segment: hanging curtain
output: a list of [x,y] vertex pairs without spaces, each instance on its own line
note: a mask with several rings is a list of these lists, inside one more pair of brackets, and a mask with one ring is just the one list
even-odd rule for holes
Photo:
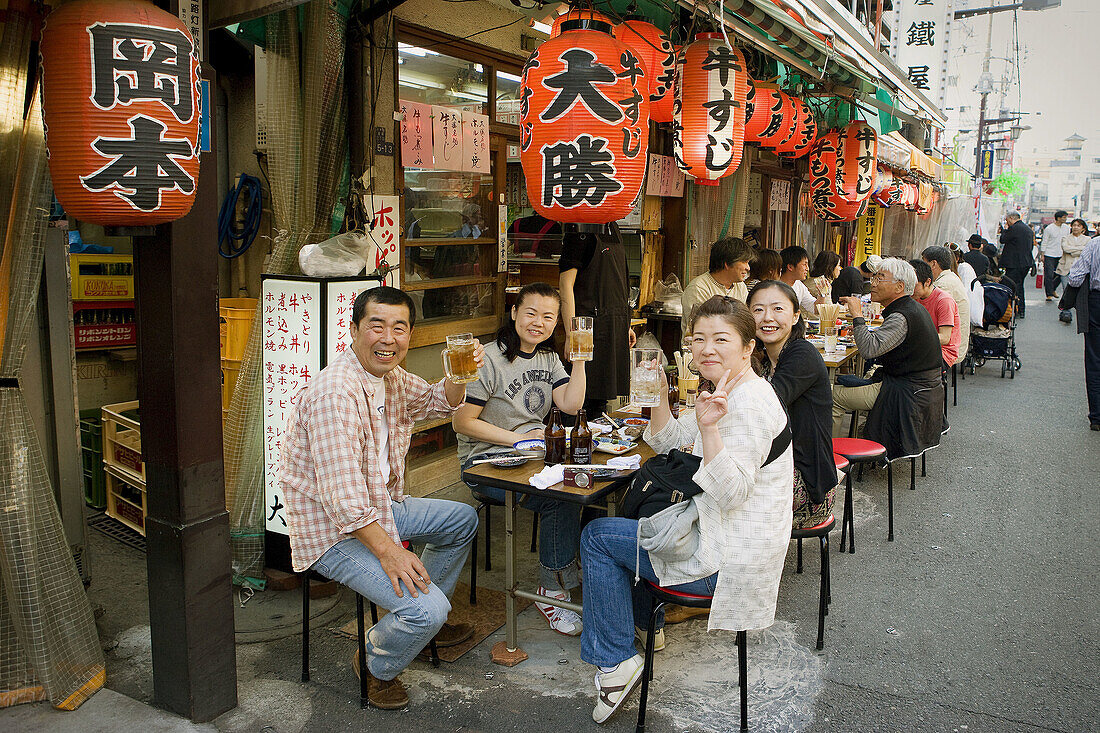
[[105,668],[92,611],[64,533],[39,441],[19,381],[28,340],[33,332],[43,258],[43,243],[51,195],[41,114],[37,90],[24,117],[29,79],[26,70],[32,27],[30,19],[10,8],[0,36],[0,183],[0,413],[0,683],[0,707],[46,699],[58,708],[74,710],[105,683]]
[[[331,220],[343,171],[346,149],[347,102],[344,75],[346,16],[329,2],[312,2],[302,8],[285,11],[266,17],[268,162],[276,241],[265,272],[272,274],[300,274],[297,255],[302,246],[331,237]],[[263,438],[261,327],[252,329],[224,431],[227,503],[230,513],[234,582],[263,587],[265,506]]]

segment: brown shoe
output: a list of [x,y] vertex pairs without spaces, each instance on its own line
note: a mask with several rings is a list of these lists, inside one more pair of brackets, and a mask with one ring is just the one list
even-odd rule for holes
[[438,648],[450,647],[455,646],[464,642],[471,638],[474,632],[474,627],[468,623],[450,624],[445,622],[434,638],[435,643]]
[[709,614],[709,609],[705,608],[693,608],[672,604],[665,606],[665,624],[668,625],[680,623],[698,616],[705,616]]
[[[367,676],[368,703],[373,707],[384,710],[400,710],[408,706],[409,700],[407,692],[403,684],[398,677],[388,681],[380,680],[372,675],[367,667]],[[352,665],[358,679],[360,674],[359,659],[359,653],[358,648],[353,655]]]

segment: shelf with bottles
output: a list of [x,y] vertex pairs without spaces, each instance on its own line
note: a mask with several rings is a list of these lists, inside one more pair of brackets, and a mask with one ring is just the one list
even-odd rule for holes
[[135,346],[137,342],[136,321],[133,299],[118,301],[73,301],[74,342],[76,350],[101,350]]

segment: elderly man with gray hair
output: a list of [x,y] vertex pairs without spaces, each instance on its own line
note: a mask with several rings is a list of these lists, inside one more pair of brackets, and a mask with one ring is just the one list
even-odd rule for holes
[[833,394],[833,435],[838,438],[844,434],[844,416],[854,410],[870,410],[864,436],[885,446],[889,460],[919,455],[925,450],[938,444],[946,425],[942,412],[941,352],[937,331],[927,310],[912,298],[917,278],[913,267],[906,261],[894,258],[884,258],[871,280],[871,300],[883,305],[883,323],[876,331],[869,330],[863,317],[861,300],[856,296],[842,299],[854,318],[854,339],[861,356],[875,360],[880,366],[869,384],[849,387],[835,386]]

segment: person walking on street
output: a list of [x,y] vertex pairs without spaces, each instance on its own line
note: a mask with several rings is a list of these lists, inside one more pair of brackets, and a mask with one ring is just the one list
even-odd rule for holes
[[1062,209],[1055,213],[1054,222],[1047,225],[1043,231],[1040,246],[1043,268],[1044,285],[1047,303],[1053,301],[1055,296],[1057,287],[1061,279],[1056,271],[1063,253],[1062,244],[1064,239],[1070,235],[1071,231],[1070,225],[1066,223],[1068,213]]
[[1070,269],[1066,281],[1069,286],[1080,289],[1076,298],[1076,306],[1078,313],[1078,332],[1084,334],[1085,379],[1091,431],[1100,431],[1100,236],[1091,240],[1080,257]]
[[[1070,225],[1070,234],[1062,242],[1062,254],[1056,272],[1064,280],[1068,275],[1070,270],[1086,247],[1089,241],[1086,222],[1080,218],[1075,218]],[[1058,319],[1066,324],[1072,322],[1072,315],[1070,309],[1061,309]]]
[[1029,226],[1021,221],[1019,213],[1012,211],[1005,217],[1000,238],[1003,247],[999,257],[999,265],[1004,271],[1004,275],[1014,283],[1017,303],[1017,314],[1022,320],[1025,316],[1025,299],[1024,284],[1028,274],[1035,269],[1035,262],[1032,252],[1034,245],[1034,234]]
[[969,250],[963,254],[963,259],[972,266],[978,278],[984,277],[988,272],[991,264],[989,258],[981,251],[985,241],[980,235],[974,234],[969,237],[967,242]]

